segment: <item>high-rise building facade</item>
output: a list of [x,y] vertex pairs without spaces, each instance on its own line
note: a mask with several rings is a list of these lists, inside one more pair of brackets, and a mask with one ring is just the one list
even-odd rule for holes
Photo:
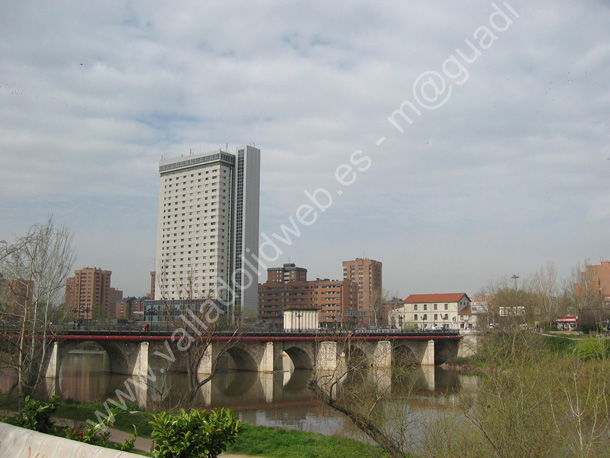
[[161,161],[159,165],[160,181],[159,191],[155,297],[156,301],[214,298],[227,306],[236,305],[246,314],[255,315],[257,308],[258,251],[259,237],[260,150],[252,146],[242,146],[233,154],[221,150],[206,154],[194,155]]
[[357,308],[361,325],[377,325],[381,311],[381,304],[383,303],[382,292],[382,262],[365,258],[356,258],[355,260],[343,261],[343,277],[357,284],[358,290]]
[[100,318],[106,318],[107,311],[111,303],[111,272],[97,268],[84,268],[75,272],[75,276],[71,277],[66,280],[66,309],[74,314],[74,321],[83,320],[90,320]]

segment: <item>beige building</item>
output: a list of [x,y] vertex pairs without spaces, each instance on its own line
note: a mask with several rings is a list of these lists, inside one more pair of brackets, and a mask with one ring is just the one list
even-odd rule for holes
[[355,260],[347,261],[343,261],[343,278],[349,280],[357,285],[357,309],[359,325],[364,326],[378,325],[379,319],[381,314],[383,299],[382,294],[383,290],[382,285],[382,262],[365,258],[356,258]]
[[259,225],[260,150],[252,146],[238,147],[235,154],[222,151],[162,160],[159,164],[160,181],[159,188],[155,300],[171,300],[200,299],[210,297],[219,299],[228,307],[234,304],[247,315],[257,314],[257,296]]
[[415,328],[419,329],[430,328],[455,329],[463,329],[474,324],[474,318],[470,320],[472,313],[470,307],[471,301],[465,293],[446,293],[444,294],[413,294],[406,298],[402,306],[389,312],[390,324],[399,328]]
[[318,317],[319,313],[317,309],[298,309],[294,310],[285,310],[283,314],[283,321],[284,319],[283,329],[289,331],[316,330],[318,327]]

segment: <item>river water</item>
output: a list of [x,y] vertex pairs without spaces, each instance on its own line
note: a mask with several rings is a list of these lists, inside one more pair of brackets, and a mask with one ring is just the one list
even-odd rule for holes
[[[331,409],[317,399],[307,388],[307,382],[313,373],[307,370],[295,370],[286,363],[286,371],[269,374],[228,370],[217,373],[210,383],[204,385],[196,401],[197,406],[206,408],[227,407],[235,410],[241,420],[254,425],[277,426],[365,440],[362,434],[354,428],[349,419]],[[45,398],[57,393],[63,400],[79,402],[105,402],[108,398],[117,399],[117,389],[126,394],[125,399],[131,397],[133,402],[141,405],[145,402],[148,409],[164,409],[178,404],[186,386],[186,375],[179,373],[166,373],[151,360],[152,372],[156,379],[145,392],[134,389],[129,376],[110,373],[110,365],[107,354],[103,351],[75,350],[64,357],[57,381],[48,379],[37,395]],[[408,402],[411,415],[429,419],[442,412],[453,409],[460,391],[477,384],[476,376],[466,376],[438,367],[414,368],[415,387],[408,392],[408,401],[404,401],[404,386],[389,377],[382,378],[397,400],[394,402]],[[0,373],[0,390],[5,391],[14,379],[13,373]]]

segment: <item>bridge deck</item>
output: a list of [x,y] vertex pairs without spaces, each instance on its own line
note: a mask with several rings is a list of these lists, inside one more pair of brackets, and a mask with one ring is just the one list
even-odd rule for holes
[[[219,341],[234,339],[249,341],[323,341],[363,340],[367,341],[390,340],[458,340],[462,338],[458,331],[409,331],[387,330],[376,330],[374,331],[360,331],[348,333],[342,333],[310,332],[306,331],[296,332],[245,332],[235,336],[230,331],[218,332],[212,338]],[[183,330],[169,331],[156,330],[152,331],[104,329],[87,329],[75,330],[71,329],[55,335],[50,339],[57,340],[84,341],[88,340],[127,341],[171,341],[178,340],[189,334],[187,329]]]

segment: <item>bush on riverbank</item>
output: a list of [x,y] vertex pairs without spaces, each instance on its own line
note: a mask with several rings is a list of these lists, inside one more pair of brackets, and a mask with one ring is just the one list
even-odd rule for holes
[[461,412],[457,414],[445,413],[425,426],[425,438],[417,456],[426,457],[456,457],[469,458],[492,456],[507,458],[536,457],[540,456],[596,458],[607,457],[610,443],[610,386],[607,382],[607,375],[610,371],[610,356],[606,351],[606,341],[571,340],[563,337],[547,337],[526,331],[514,330],[491,334],[484,340],[478,359],[482,375],[477,386],[460,393]]

